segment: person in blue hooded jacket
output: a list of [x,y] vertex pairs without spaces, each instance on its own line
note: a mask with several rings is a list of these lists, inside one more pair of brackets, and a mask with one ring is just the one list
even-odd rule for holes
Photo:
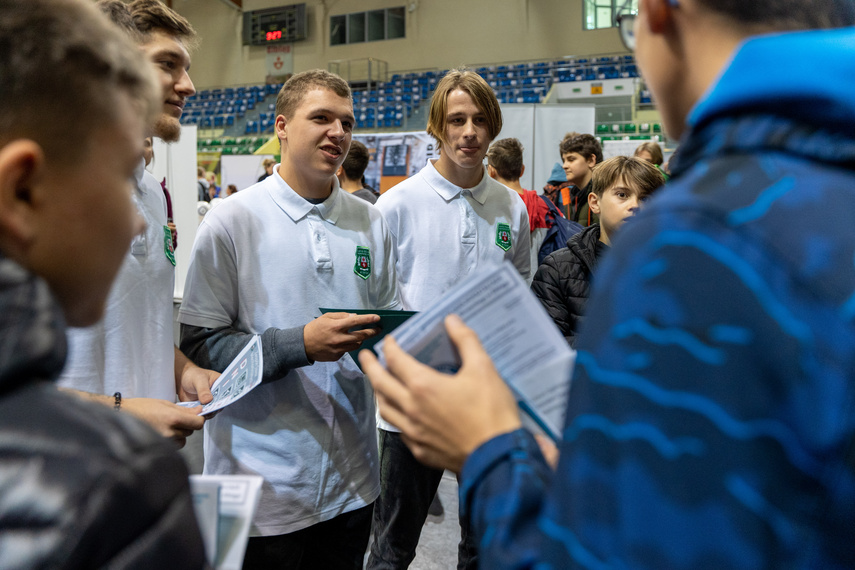
[[855,3],[851,0],[638,0],[638,15],[621,14],[620,25],[660,109],[668,134],[682,140],[670,183],[618,237],[600,270],[582,329],[557,468],[553,473],[532,436],[521,428],[514,401],[472,332],[453,317],[446,323],[464,362],[458,374],[447,377],[420,365],[386,342],[387,371],[366,353],[362,358],[386,418],[399,427],[417,459],[460,471],[460,505],[472,522],[485,568],[855,568],[855,235],[855,28]]

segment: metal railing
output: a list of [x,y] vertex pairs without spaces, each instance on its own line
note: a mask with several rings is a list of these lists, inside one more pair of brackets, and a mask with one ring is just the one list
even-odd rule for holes
[[374,58],[361,58],[341,60],[333,60],[328,62],[328,71],[335,73],[343,78],[351,84],[365,82],[370,91],[375,83],[388,81],[388,62]]

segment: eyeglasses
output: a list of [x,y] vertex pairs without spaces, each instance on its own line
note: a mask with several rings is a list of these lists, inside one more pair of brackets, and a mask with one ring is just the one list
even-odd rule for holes
[[[630,51],[634,52],[636,45],[634,26],[637,12],[633,7],[633,0],[626,0],[623,5],[617,12],[615,19],[615,24],[619,31],[620,37],[625,47]],[[679,6],[678,0],[667,0],[669,5],[675,8]]]

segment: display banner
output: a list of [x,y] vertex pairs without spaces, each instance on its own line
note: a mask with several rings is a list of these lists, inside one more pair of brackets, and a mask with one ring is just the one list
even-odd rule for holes
[[293,49],[292,44],[282,44],[280,45],[271,45],[267,46],[266,66],[268,76],[273,77],[281,77],[289,75],[293,73]]
[[366,185],[382,193],[421,170],[429,159],[438,158],[439,154],[436,148],[436,143],[433,137],[422,131],[418,132],[360,135],[354,135],[353,139],[362,143],[367,147],[370,158],[369,164],[364,174]]

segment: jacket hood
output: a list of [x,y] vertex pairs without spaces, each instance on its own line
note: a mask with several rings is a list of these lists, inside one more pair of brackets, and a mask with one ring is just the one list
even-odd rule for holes
[[0,310],[3,316],[0,320],[0,394],[9,391],[34,380],[57,379],[63,367],[67,352],[64,318],[46,283],[9,259],[0,256]]
[[692,110],[687,120],[689,128],[680,145],[680,150],[671,166],[673,177],[677,177],[707,154],[745,154],[772,151],[855,170],[855,98],[851,95],[855,90],[855,28],[785,33],[757,37],[746,41],[735,53],[731,62],[716,82]]
[[855,46],[855,27],[830,30],[817,30],[766,35],[749,39],[738,48],[731,62],[717,81],[693,109],[688,118],[689,127],[696,127],[722,114],[732,115],[736,112],[759,112],[765,114],[781,114],[796,120],[804,120],[834,131],[852,131],[855,126]]
[[566,182],[566,174],[563,169],[560,163],[556,162],[552,168],[550,175],[549,174],[548,182]]

